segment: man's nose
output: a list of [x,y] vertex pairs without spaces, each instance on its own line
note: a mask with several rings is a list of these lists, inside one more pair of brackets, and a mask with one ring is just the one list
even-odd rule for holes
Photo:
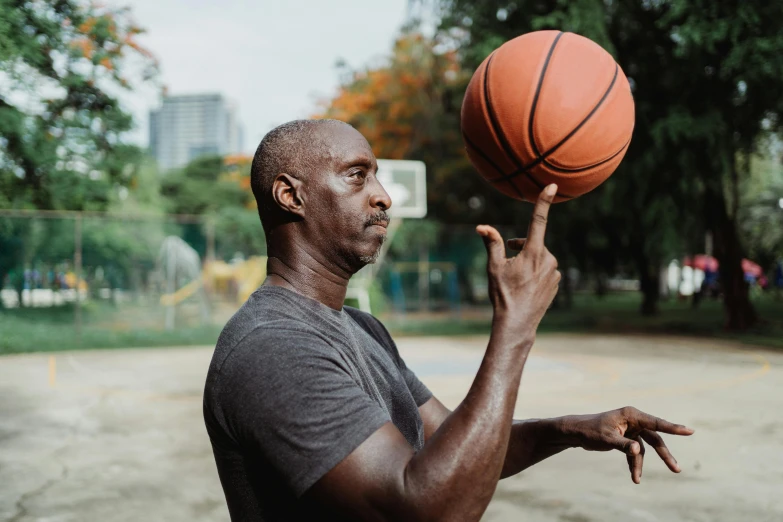
[[371,189],[370,205],[374,208],[378,207],[384,210],[388,210],[392,205],[392,200],[386,191],[374,175],[372,178],[373,182]]

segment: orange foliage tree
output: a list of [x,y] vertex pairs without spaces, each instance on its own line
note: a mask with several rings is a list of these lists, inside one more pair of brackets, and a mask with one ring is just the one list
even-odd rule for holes
[[249,195],[245,200],[244,206],[249,209],[256,209],[257,207],[255,200],[250,194],[252,194],[251,186],[250,171],[253,158],[254,157],[242,154],[236,154],[232,155],[228,155],[223,158],[224,171],[220,179],[236,184]]
[[395,42],[391,54],[383,65],[351,71],[334,97],[325,101],[316,117],[337,119],[350,123],[367,138],[378,158],[423,160],[427,166],[429,216],[442,221],[472,223],[481,220],[497,223],[506,222],[513,214],[506,210],[511,202],[484,182],[471,166],[465,153],[460,131],[459,112],[464,91],[472,72],[462,67],[457,50],[437,39],[429,38],[417,32],[404,31]]

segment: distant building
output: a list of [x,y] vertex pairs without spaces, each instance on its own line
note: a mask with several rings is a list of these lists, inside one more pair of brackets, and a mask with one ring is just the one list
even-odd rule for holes
[[150,151],[155,158],[161,171],[182,167],[199,156],[216,154],[223,155],[240,153],[242,149],[242,131],[234,107],[220,94],[164,96],[160,108],[150,112]]

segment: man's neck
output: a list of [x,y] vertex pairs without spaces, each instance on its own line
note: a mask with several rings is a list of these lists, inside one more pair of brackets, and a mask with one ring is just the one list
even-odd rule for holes
[[335,310],[341,310],[345,299],[349,279],[352,274],[321,259],[303,249],[294,247],[287,249],[270,249],[267,265],[267,277],[263,285],[281,286],[318,301]]

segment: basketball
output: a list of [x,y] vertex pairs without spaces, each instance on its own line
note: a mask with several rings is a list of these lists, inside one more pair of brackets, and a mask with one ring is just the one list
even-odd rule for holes
[[473,165],[488,182],[503,193],[516,199],[534,202],[543,188],[553,182],[559,186],[554,202],[568,201],[593,190],[614,172],[627,151],[634,126],[634,103],[627,78],[612,56],[592,40],[572,33],[556,31],[537,31],[520,36],[505,43],[488,56],[475,72],[468,86],[461,110],[461,128],[467,152]]

